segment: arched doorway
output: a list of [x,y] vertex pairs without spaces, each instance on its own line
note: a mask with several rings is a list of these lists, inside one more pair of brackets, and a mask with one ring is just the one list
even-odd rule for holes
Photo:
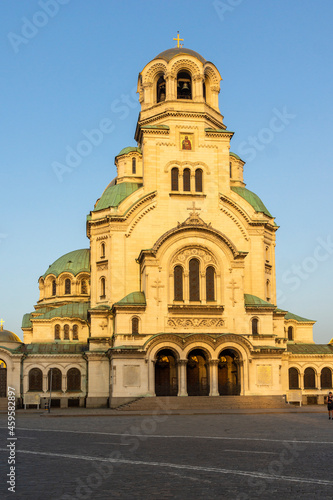
[[178,384],[177,365],[175,355],[172,350],[168,349],[162,349],[157,355],[155,365],[155,392],[156,396],[177,396],[178,390]]
[[2,398],[7,396],[7,367],[5,362],[1,359],[0,360],[0,397]]
[[226,349],[221,352],[219,357],[218,372],[218,390],[220,395],[240,395],[240,369],[239,356],[237,352],[231,349]]
[[207,360],[208,362],[206,355],[203,350],[199,349],[195,349],[189,353],[187,365],[187,391],[189,396],[205,396],[209,395],[209,382]]

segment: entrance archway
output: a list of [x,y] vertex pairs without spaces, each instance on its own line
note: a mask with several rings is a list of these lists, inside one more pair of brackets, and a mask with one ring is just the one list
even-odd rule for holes
[[7,367],[5,362],[1,359],[0,360],[0,397],[2,398],[7,396]]
[[218,390],[220,395],[240,395],[241,388],[240,385],[240,363],[239,356],[237,352],[231,349],[226,349],[221,352],[219,357],[218,372]]
[[207,361],[206,355],[203,350],[199,349],[195,349],[189,353],[187,365],[187,391],[189,396],[205,396],[209,395],[209,382]]
[[177,365],[175,355],[172,350],[168,349],[162,349],[157,355],[155,365],[155,392],[156,396],[177,396],[178,390],[178,382]]

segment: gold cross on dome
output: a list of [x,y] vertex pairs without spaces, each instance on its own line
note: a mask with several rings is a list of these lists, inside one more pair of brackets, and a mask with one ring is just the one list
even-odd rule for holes
[[4,320],[2,319],[1,318],[0,323],[1,331],[3,331],[3,326]]
[[183,41],[185,40],[180,38],[179,37],[179,31],[177,31],[177,38],[173,38],[173,40],[177,41],[177,48],[183,47],[181,46],[183,45],[178,42]]

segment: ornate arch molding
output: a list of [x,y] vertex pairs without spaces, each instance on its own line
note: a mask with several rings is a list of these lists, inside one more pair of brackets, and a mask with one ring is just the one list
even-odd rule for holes
[[208,78],[211,82],[211,85],[217,86],[219,90],[220,85],[220,82],[222,79],[218,71],[214,66],[209,63],[207,63],[204,68],[204,76]]
[[206,265],[212,265],[217,266],[217,262],[215,257],[212,253],[207,247],[200,245],[193,245],[189,246],[187,245],[177,251],[171,261],[171,265],[173,266],[178,264],[182,265],[191,258],[196,256],[200,258],[204,261]]
[[195,168],[202,167],[207,175],[210,175],[211,171],[207,164],[201,161],[192,162],[188,161],[182,161],[174,160],[176,161],[171,161],[166,164],[164,168],[164,172],[168,172],[172,167],[176,167],[183,168],[187,166]]
[[161,236],[155,243],[151,250],[151,252],[155,255],[163,244],[169,239],[174,236],[194,230],[212,236],[217,239],[223,243],[223,245],[227,246],[231,252],[234,259],[243,259],[247,256],[247,252],[238,251],[234,244],[227,237],[227,236],[212,227],[211,224],[206,224],[198,215],[192,214],[183,223],[179,223],[178,226],[168,231]]
[[148,68],[147,68],[142,79],[142,85],[144,86],[153,82],[158,74],[163,74],[165,77],[167,69],[167,64],[164,62],[157,62]]
[[230,347],[230,344],[237,344],[244,349],[245,349],[249,356],[253,348],[252,344],[245,338],[244,337],[240,335],[230,334],[223,334],[216,338],[216,347],[223,348],[230,348],[232,349],[232,346]]
[[191,60],[186,58],[187,59],[179,59],[172,63],[168,63],[170,64],[170,73],[173,78],[176,78],[178,73],[183,70],[188,71],[191,73],[192,78],[202,77],[203,79],[203,71],[202,66],[199,65],[195,60]]

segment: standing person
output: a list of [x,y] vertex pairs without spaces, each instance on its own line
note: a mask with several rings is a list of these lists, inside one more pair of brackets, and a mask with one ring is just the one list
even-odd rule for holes
[[[331,419],[333,420],[333,396],[331,391],[330,391],[326,399],[328,411],[329,419]],[[331,416],[332,414],[332,417]]]

